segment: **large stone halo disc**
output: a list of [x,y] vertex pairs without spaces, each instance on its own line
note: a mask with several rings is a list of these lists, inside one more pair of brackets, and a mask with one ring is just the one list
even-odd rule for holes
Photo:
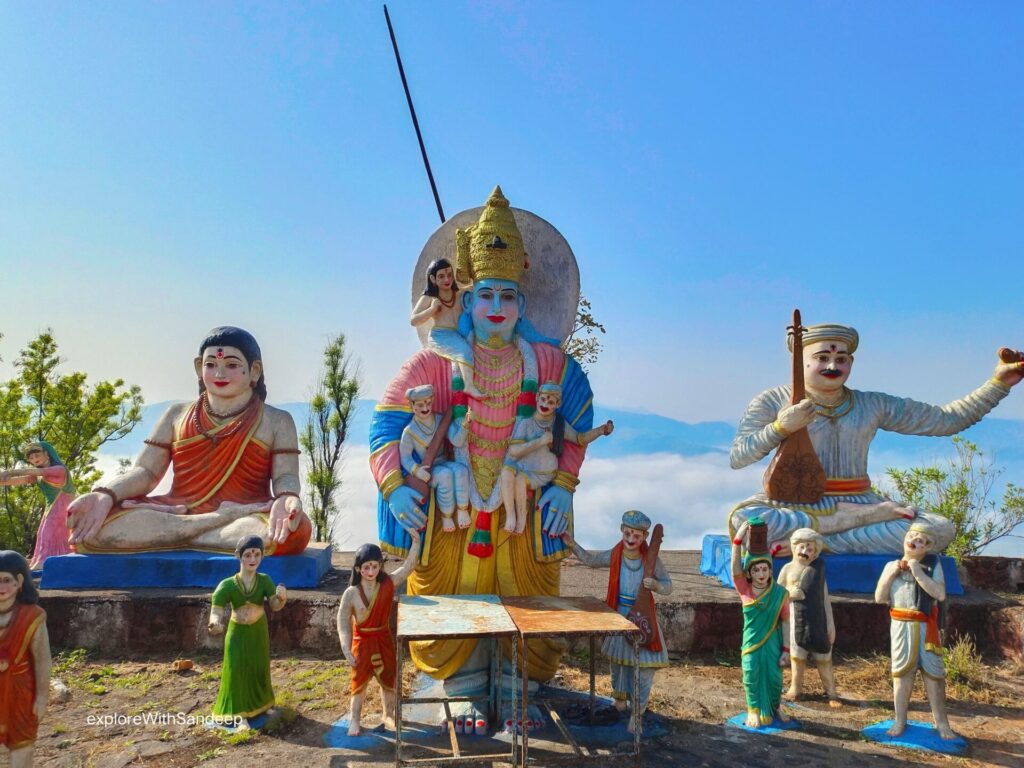
[[[549,222],[526,210],[512,208],[516,223],[522,235],[529,265],[520,283],[520,290],[526,298],[525,315],[541,334],[562,341],[566,339],[574,326],[580,291],[579,269],[574,255],[567,241]],[[455,265],[455,229],[469,227],[477,222],[483,210],[483,206],[463,211],[450,218],[430,236],[420,255],[412,275],[411,306],[415,306],[425,289],[427,268],[434,259],[445,258]],[[421,343],[425,346],[431,323],[427,322],[417,328]]]

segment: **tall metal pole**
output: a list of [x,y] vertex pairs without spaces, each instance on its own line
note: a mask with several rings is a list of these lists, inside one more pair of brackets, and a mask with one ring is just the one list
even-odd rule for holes
[[386,4],[384,4],[384,12],[400,76],[425,167],[433,194],[442,225],[446,220],[432,172],[411,96],[399,51],[397,42]]

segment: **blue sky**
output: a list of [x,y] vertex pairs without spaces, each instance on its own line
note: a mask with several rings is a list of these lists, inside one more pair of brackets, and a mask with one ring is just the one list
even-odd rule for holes
[[[480,205],[497,182],[517,207],[528,208],[560,228],[578,256],[584,289],[609,333],[592,378],[598,401],[695,421],[737,418],[751,395],[788,377],[783,330],[795,305],[809,322],[849,322],[863,337],[852,384],[941,403],[962,395],[989,377],[997,346],[1024,344],[1020,304],[1024,208],[1024,98],[1022,92],[1024,9],[1013,3],[396,3],[389,4],[446,213]],[[437,221],[378,3],[60,3],[0,5],[0,258],[4,271],[0,375],[30,336],[50,325],[71,367],[140,384],[151,402],[192,393],[194,347],[209,327],[229,322],[251,329],[263,344],[272,401],[303,399],[312,384],[326,337],[343,330],[362,363],[366,396],[374,398],[418,343],[406,320],[412,266]],[[1003,418],[1024,418],[1024,397],[1015,392],[996,412]]]

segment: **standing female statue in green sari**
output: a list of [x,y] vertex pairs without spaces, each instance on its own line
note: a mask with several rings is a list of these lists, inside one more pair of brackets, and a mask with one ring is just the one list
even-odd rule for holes
[[213,595],[209,631],[213,634],[224,632],[223,619],[229,605],[231,614],[226,636],[219,693],[213,707],[214,718],[223,721],[236,721],[240,718],[253,718],[270,710],[275,703],[270,674],[269,628],[263,601],[268,601],[272,610],[279,611],[288,599],[284,585],[275,586],[269,576],[256,572],[264,555],[264,543],[260,536],[245,536],[237,543],[236,552],[241,564],[239,573],[220,582]]
[[[733,581],[743,605],[744,626],[741,652],[743,676],[747,707],[746,725],[751,728],[758,728],[772,723],[776,717],[783,723],[790,719],[781,708],[783,680],[782,668],[790,664],[789,649],[785,643],[789,636],[789,612],[787,591],[773,580],[772,561],[767,549],[767,533],[765,525],[759,518],[753,518],[740,526],[732,543],[731,562]],[[748,553],[741,558],[741,546],[746,538]],[[763,536],[749,536],[750,531],[759,529]],[[761,539],[759,547],[751,539]]]

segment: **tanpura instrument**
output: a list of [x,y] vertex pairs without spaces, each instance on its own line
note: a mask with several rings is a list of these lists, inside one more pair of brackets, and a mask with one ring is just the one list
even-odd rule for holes
[[[765,492],[770,499],[777,501],[810,504],[818,502],[825,494],[826,476],[811,441],[807,428],[805,427],[791,433],[783,439],[764,475],[763,482]],[[806,398],[804,378],[802,333],[807,329],[802,327],[800,309],[794,309],[792,325],[788,329],[792,338],[792,374],[793,378],[791,404],[796,405]]]
[[[652,640],[655,634],[656,618],[653,614],[653,602],[650,598],[651,593],[642,580],[633,605],[626,618],[636,625],[641,633],[640,646],[647,646]],[[663,526],[659,523],[654,526],[650,542],[643,566],[643,578],[654,578],[658,554],[663,537]]]

